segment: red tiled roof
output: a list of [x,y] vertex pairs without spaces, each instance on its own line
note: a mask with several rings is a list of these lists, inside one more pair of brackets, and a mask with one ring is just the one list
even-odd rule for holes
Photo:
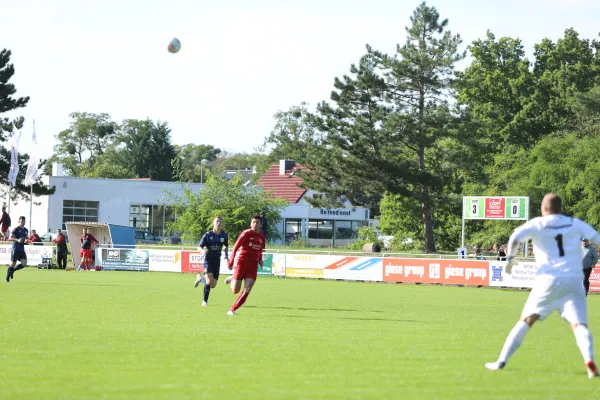
[[274,196],[278,198],[284,198],[293,203],[297,203],[306,191],[296,185],[304,181],[297,175],[290,176],[294,169],[302,170],[306,168],[301,165],[296,165],[291,169],[286,171],[284,175],[279,175],[279,164],[270,167],[260,179],[258,182],[265,190],[272,191]]

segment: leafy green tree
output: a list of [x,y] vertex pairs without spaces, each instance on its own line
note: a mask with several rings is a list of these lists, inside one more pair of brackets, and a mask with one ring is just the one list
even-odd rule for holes
[[530,98],[534,92],[534,76],[520,40],[502,36],[498,41],[494,34],[488,31],[485,40],[475,40],[468,48],[473,59],[470,65],[462,72],[457,72],[457,79],[455,85],[458,94],[457,99],[460,105],[466,107],[469,118],[479,124],[477,128],[479,139],[488,144],[488,152],[497,152],[505,146],[512,143],[528,146],[544,135],[544,127],[530,118],[525,111],[530,103]]
[[282,159],[293,160],[299,164],[304,164],[308,159],[309,154],[315,151],[321,144],[321,135],[313,122],[312,116],[307,108],[308,103],[302,103],[298,106],[294,106],[286,111],[278,111],[275,115],[276,124],[271,133],[266,137],[262,147],[262,151],[268,151],[269,159],[272,163]]
[[[14,97],[17,91],[15,85],[9,82],[15,72],[14,65],[10,63],[11,51],[6,49],[0,50],[0,142],[7,142],[14,127],[22,130],[24,123],[24,117],[19,117],[11,121],[9,118],[2,116],[2,114],[25,107],[29,101],[29,97]],[[11,192],[11,197],[14,201],[18,198],[28,197],[30,192],[30,188],[22,184],[26,173],[29,156],[25,154],[18,154],[19,168],[16,183]],[[8,177],[11,160],[11,154],[10,149],[0,146],[0,182],[5,187],[9,187]],[[36,195],[45,195],[54,193],[54,188],[50,188],[39,182],[33,184],[33,193]],[[42,169],[47,162],[42,159],[38,168]],[[25,140],[23,134],[21,141]]]
[[122,179],[129,179],[136,178],[135,174],[127,165],[126,156],[126,152],[121,149],[115,149],[112,151],[108,150],[103,154],[97,157],[95,161],[91,166],[87,166],[81,169],[80,177],[95,178]]
[[311,161],[311,170],[303,175],[306,186],[327,194],[328,201],[337,202],[349,199],[356,204],[359,194],[367,198],[380,198],[386,192],[415,200],[419,206],[419,218],[422,224],[425,252],[435,252],[434,223],[432,212],[437,197],[443,195],[445,186],[451,182],[452,166],[441,147],[454,136],[451,129],[454,118],[448,104],[454,65],[465,56],[457,51],[462,39],[447,30],[447,20],[440,20],[437,10],[422,3],[415,11],[406,30],[408,36],[405,45],[397,45],[397,53],[392,57],[367,47],[367,54],[361,58],[359,65],[350,67],[352,75],[336,80],[331,98],[335,106],[325,102],[318,105],[317,128],[324,133],[324,147]]
[[547,38],[543,39],[541,43],[535,45],[535,62],[533,72],[536,78],[535,92],[532,98],[532,105],[529,110],[531,118],[536,118],[542,122],[547,135],[555,131],[574,128],[575,114],[573,107],[573,99],[575,94],[589,91],[593,87],[600,84],[600,42],[580,38],[578,32],[571,28],[565,30],[563,37],[554,42]]
[[268,221],[268,231],[267,238],[271,240],[280,238],[276,228],[281,219],[281,212],[288,204],[287,200],[274,198],[267,192],[255,187],[246,187],[241,176],[237,175],[228,181],[224,177],[208,173],[208,177],[202,190],[195,192],[187,185],[182,185],[182,195],[166,190],[166,197],[172,204],[178,220],[168,225],[171,231],[181,233],[184,240],[198,241],[205,232],[211,228],[214,217],[218,215],[223,218],[223,229],[229,233],[232,247],[240,232],[249,228],[251,217],[263,211]]
[[166,123],[160,122],[154,122],[150,119],[144,120],[133,120],[125,120],[121,127],[121,131],[118,138],[119,142],[123,147],[125,166],[134,172],[137,177],[142,178],[149,178],[153,180],[166,181],[172,181],[174,178],[173,161],[177,155],[175,147],[171,144],[170,129]]
[[109,115],[105,113],[97,114],[85,112],[75,112],[70,114],[71,122],[69,128],[62,131],[55,136],[58,142],[54,149],[55,153],[51,160],[62,162],[67,173],[72,176],[79,176],[83,173],[85,176],[86,170],[92,169],[97,158],[103,155],[114,141],[118,132],[118,125],[112,121]]
[[[177,179],[183,182],[200,182],[202,177],[206,171],[211,169],[210,163],[214,162],[221,152],[221,150],[211,145],[203,145],[188,144],[181,146],[175,146],[177,154],[176,158],[173,161],[173,166]],[[200,163],[204,160],[206,160],[206,165]]]

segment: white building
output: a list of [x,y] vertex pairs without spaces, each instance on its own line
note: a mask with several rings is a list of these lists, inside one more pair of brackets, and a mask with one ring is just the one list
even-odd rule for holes
[[317,246],[346,246],[356,239],[358,227],[367,226],[370,218],[370,210],[364,207],[354,206],[348,201],[343,208],[326,209],[322,208],[314,208],[308,203],[307,198],[313,198],[320,195],[313,191],[300,188],[298,184],[302,183],[302,179],[295,173],[305,167],[301,165],[296,165],[294,161],[288,160],[280,160],[279,164],[271,166],[258,182],[265,190],[272,191],[276,197],[287,199],[290,203],[282,213],[282,220],[278,226],[278,229],[287,242],[296,239],[301,239]]
[[[54,195],[34,197],[31,222],[29,216],[30,200],[21,200],[10,205],[10,215],[15,227],[18,216],[23,215],[27,217],[27,226],[37,230],[40,235],[60,228],[65,229],[65,222],[98,222],[135,227],[136,229],[151,231],[157,236],[164,236],[166,224],[175,218],[170,206],[172,203],[165,192],[170,192],[179,197],[182,193],[182,183],[151,181],[147,179],[113,179],[83,178],[64,176],[61,163],[54,163],[52,176],[42,176],[43,183],[56,188]],[[281,160],[279,165],[272,166],[261,178],[258,184],[269,190],[274,192],[275,196],[287,199],[290,203],[282,212],[282,220],[276,227],[286,242],[295,239],[301,239],[317,246],[345,246],[353,242],[359,227],[368,225],[369,217],[369,209],[362,207],[353,207],[349,202],[342,208],[329,209],[313,208],[306,199],[318,195],[314,192],[297,187],[303,181],[293,172],[302,167],[289,160]],[[190,184],[190,188],[195,191],[202,190],[203,184]]]
[[[34,204],[32,208],[31,228],[36,229],[39,234],[65,227],[65,222],[101,222],[135,227],[140,230],[148,230],[159,236],[164,236],[166,224],[173,220],[173,214],[168,205],[172,203],[166,194],[167,190],[178,196],[182,193],[182,183],[153,181],[146,179],[112,179],[84,178],[64,176],[61,163],[54,163],[52,176],[43,176],[41,181],[50,186],[56,186],[55,194],[48,196],[34,196]],[[21,200],[10,205],[11,219],[15,227],[18,216],[23,215],[29,220],[30,200]],[[190,188],[195,191],[202,188],[203,184],[190,184]]]

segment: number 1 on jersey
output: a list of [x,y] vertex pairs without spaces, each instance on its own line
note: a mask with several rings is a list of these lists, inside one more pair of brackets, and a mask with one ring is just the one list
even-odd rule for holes
[[565,255],[564,249],[563,246],[563,238],[562,234],[557,234],[559,235],[555,236],[555,240],[556,240],[559,251],[559,256],[562,257]]

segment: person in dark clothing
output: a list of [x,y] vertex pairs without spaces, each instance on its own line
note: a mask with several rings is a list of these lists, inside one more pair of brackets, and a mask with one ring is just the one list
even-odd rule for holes
[[593,270],[599,259],[598,255],[594,247],[590,245],[589,241],[586,237],[581,239],[582,251],[582,261],[584,273],[584,282],[583,282],[586,294],[586,297],[589,291],[590,283],[590,276]]
[[268,224],[267,219],[263,211],[262,210],[259,214],[259,215],[261,218],[262,222],[260,230],[260,234],[261,232],[267,239],[268,228]]
[[61,229],[57,229],[57,233],[56,237],[51,241],[56,244],[57,254],[57,264],[60,269],[66,269],[67,265],[67,256],[68,252],[67,248],[66,239]]
[[9,215],[6,211],[6,207],[2,207],[2,214],[0,218],[0,231],[2,234],[4,238],[4,240],[8,240],[10,234],[9,229],[11,225],[11,219]]

